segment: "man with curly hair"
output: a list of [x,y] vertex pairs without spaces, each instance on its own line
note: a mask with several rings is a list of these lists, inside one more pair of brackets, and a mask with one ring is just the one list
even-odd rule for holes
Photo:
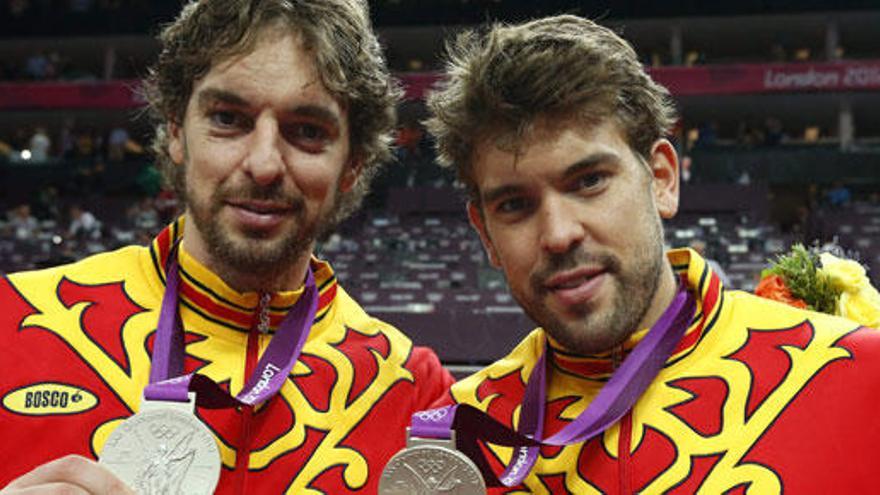
[[[366,3],[360,0],[204,0],[187,2],[178,18],[161,32],[162,51],[144,86],[157,123],[154,147],[167,178],[185,204],[185,214],[159,234],[149,247],[128,247],[48,270],[13,274],[0,281],[1,386],[0,430],[6,454],[0,476],[3,495],[58,490],[68,493],[147,493],[161,487],[162,493],[189,493],[186,474],[199,468],[192,431],[160,422],[138,432],[136,443],[108,465],[128,464],[130,488],[95,459],[120,448],[113,434],[128,427],[123,421],[143,408],[145,390],[179,382],[154,378],[157,369],[174,360],[164,336],[179,340],[180,373],[196,373],[191,384],[213,381],[225,395],[237,396],[237,406],[220,408],[198,388],[193,414],[210,432],[218,451],[219,493],[375,493],[381,467],[403,444],[409,415],[439,399],[452,380],[432,351],[416,347],[398,330],[369,316],[338,284],[329,264],[313,256],[314,243],[357,207],[379,165],[387,159],[399,91],[390,77],[369,21]],[[301,354],[293,350],[290,331],[300,332]]]
[[[880,334],[852,321],[782,305],[743,292],[725,291],[719,279],[696,252],[685,248],[664,252],[663,220],[676,215],[679,199],[678,160],[674,146],[665,138],[676,118],[668,91],[650,80],[631,46],[608,28],[576,16],[560,16],[464,34],[451,45],[444,82],[429,98],[429,130],[435,135],[440,160],[455,167],[469,194],[468,213],[492,264],[504,272],[513,296],[539,326],[507,356],[452,386],[450,401],[459,404],[456,415],[457,442],[483,469],[492,493],[578,494],[607,493],[868,493],[876,490],[871,476],[880,429],[875,406],[880,387]],[[471,406],[508,428],[506,436],[473,418]],[[434,411],[420,418],[447,418],[451,415]]]

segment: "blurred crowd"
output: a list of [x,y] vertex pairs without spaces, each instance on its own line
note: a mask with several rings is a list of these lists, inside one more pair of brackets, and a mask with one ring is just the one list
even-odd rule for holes
[[726,123],[723,129],[717,120],[704,121],[686,130],[684,138],[685,146],[688,151],[694,148],[709,148],[719,146],[734,146],[747,149],[785,145],[799,145],[820,144],[836,138],[828,130],[817,124],[811,124],[797,128],[785,124],[782,119],[772,115],[764,117],[752,116],[733,122]]
[[70,198],[61,198],[56,189],[49,187],[34,200],[34,205],[23,203],[10,208],[0,220],[0,273],[51,266],[79,259],[87,255],[131,244],[147,245],[158,231],[179,214],[179,205],[175,198],[166,192],[155,197],[128,197],[88,204],[74,201]]
[[104,129],[91,125],[78,125],[73,119],[68,119],[58,128],[51,131],[49,126],[41,125],[17,128],[7,136],[0,135],[0,162],[40,164],[46,164],[62,161],[79,162],[104,161],[114,163],[145,157],[145,149],[138,139],[134,138],[125,126],[119,125]]
[[0,61],[0,80],[11,81],[51,81],[55,80],[82,81],[94,80],[99,77],[92,70],[78,66],[67,56],[56,50],[42,50],[30,54],[25,58],[6,58]]

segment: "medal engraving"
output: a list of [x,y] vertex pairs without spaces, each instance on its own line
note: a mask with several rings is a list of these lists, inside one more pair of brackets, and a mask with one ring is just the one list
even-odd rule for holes
[[148,408],[129,418],[110,435],[100,456],[100,463],[106,466],[140,495],[209,495],[213,493],[219,479],[221,463],[216,441],[210,432],[193,414],[171,408]]
[[442,442],[427,442],[408,447],[396,454],[387,464],[382,474],[379,484],[379,495],[485,495],[486,489],[484,481],[478,468],[467,456],[450,446],[443,445]]

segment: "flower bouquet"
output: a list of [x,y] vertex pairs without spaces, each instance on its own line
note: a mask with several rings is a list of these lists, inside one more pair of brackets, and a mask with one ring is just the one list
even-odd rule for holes
[[880,328],[880,294],[871,284],[867,276],[865,267],[856,261],[849,259],[836,249],[807,248],[797,243],[789,253],[778,256],[768,269],[762,270],[761,279],[755,290],[756,295],[788,304],[797,307],[845,317],[869,327]]

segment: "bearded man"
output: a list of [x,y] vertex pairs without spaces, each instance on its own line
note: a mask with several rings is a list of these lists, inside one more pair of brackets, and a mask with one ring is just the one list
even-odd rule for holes
[[312,255],[317,240],[357,207],[380,163],[387,158],[398,92],[385,66],[364,2],[357,0],[260,1],[203,0],[189,2],[161,35],[162,51],[145,87],[158,122],[154,147],[186,209],[184,215],[160,233],[149,247],[128,247],[48,270],[13,274],[0,280],[2,367],[0,430],[4,446],[0,482],[3,495],[60,490],[70,493],[211,493],[229,493],[375,493],[380,468],[403,444],[409,414],[434,402],[452,381],[432,351],[416,347],[398,330],[367,315],[340,287],[329,264]]
[[[442,161],[454,165],[469,194],[468,213],[492,264],[503,270],[513,296],[539,326],[507,356],[453,386],[450,400],[459,405],[415,415],[413,435],[449,439],[450,420],[459,446],[480,466],[493,493],[579,494],[608,493],[868,493],[876,490],[871,476],[880,430],[874,407],[880,387],[880,334],[852,321],[786,306],[741,292],[726,290],[704,260],[691,249],[664,251],[662,220],[676,215],[679,198],[678,159],[673,145],[665,138],[677,118],[667,91],[649,78],[632,47],[609,29],[577,16],[557,16],[463,35],[452,44],[444,84],[428,99],[433,118],[429,121]],[[500,431],[485,415],[504,426]]]

